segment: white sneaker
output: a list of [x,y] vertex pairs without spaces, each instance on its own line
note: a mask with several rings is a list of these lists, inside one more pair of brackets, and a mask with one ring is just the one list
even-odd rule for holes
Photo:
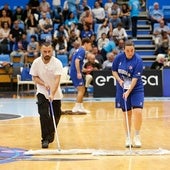
[[85,109],[82,105],[79,109],[79,112],[82,112],[88,114],[90,113],[90,111]]
[[80,108],[75,106],[74,108],[73,106],[72,112],[74,113],[79,112],[79,110]]
[[131,138],[130,140],[128,136],[125,141],[125,147],[128,148],[133,145],[132,144]]
[[141,143],[140,136],[138,135],[136,135],[133,140],[134,144],[134,147],[139,148],[140,148],[142,144]]

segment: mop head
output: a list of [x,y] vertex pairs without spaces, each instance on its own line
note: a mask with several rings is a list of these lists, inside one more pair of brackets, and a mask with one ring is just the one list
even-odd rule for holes
[[63,110],[62,113],[62,115],[86,115],[88,113],[84,112],[72,112],[72,110]]
[[48,150],[44,149],[40,149],[42,150],[30,150],[25,152],[24,155],[29,155],[27,156],[32,155],[69,155],[84,154],[91,154],[96,150],[92,149],[76,149],[62,150],[63,149],[59,150],[59,149],[54,150],[46,149]]
[[154,156],[166,155],[170,155],[170,150],[163,149],[159,148],[160,149],[153,149],[135,150],[105,150],[87,149],[78,149],[60,150],[48,150],[50,149],[44,150],[30,150],[25,152],[24,154],[25,156],[36,155],[70,155],[85,154],[89,154],[95,156],[151,156],[156,155]]
[[156,150],[152,149],[136,150],[123,150],[125,151],[121,150],[97,150],[92,153],[93,156],[147,156],[160,155],[158,156],[163,155],[170,155],[170,150],[163,149],[159,148],[160,149],[154,149]]

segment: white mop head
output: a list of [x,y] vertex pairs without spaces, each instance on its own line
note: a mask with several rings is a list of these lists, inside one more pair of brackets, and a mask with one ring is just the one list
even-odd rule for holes
[[163,149],[159,148],[160,149],[154,149],[156,150],[152,149],[136,150],[123,150],[125,151],[121,150],[97,150],[92,153],[93,156],[135,156],[139,155],[140,156],[144,155],[142,156],[157,155],[170,155],[170,150]]
[[24,155],[69,155],[84,154],[91,154],[96,150],[92,149],[77,149],[61,150],[56,150],[58,149],[54,150],[46,149],[42,149],[40,150],[30,150],[25,152]]
[[25,152],[24,155],[58,155],[68,155],[85,154],[90,154],[94,156],[138,156],[157,155],[170,155],[170,150],[163,149],[159,148],[160,149],[153,149],[135,150],[105,150],[87,149],[78,149],[60,150],[52,150],[48,149],[34,150],[30,150]]

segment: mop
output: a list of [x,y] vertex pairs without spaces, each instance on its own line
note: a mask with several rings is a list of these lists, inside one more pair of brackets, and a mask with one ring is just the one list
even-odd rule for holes
[[24,155],[66,155],[81,154],[92,154],[94,151],[94,149],[73,149],[65,150],[61,149],[61,146],[59,140],[59,136],[57,130],[57,128],[55,120],[54,112],[53,108],[52,101],[50,101],[50,107],[52,115],[53,122],[56,135],[57,148],[59,149],[54,150],[48,149],[34,150],[30,150],[25,152]]
[[150,155],[150,156],[155,155],[170,155],[170,150],[162,149],[161,148],[157,149],[154,150],[154,149],[135,150],[132,150],[130,130],[128,119],[127,104],[125,99],[124,99],[125,115],[126,123],[128,138],[130,144],[129,146],[129,150],[97,150],[92,153],[93,156],[134,156],[141,155],[145,156]]

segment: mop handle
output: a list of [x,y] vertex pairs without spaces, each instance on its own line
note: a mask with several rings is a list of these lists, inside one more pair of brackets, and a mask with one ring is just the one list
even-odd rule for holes
[[[49,101],[50,105],[50,109],[51,109],[52,116],[54,127],[56,134],[56,138],[57,142],[58,150],[61,150],[61,148],[58,135],[56,123],[54,113],[52,102],[52,100]],[[48,90],[49,96],[50,94],[50,90]]]
[[[127,106],[126,99],[124,99],[125,115],[126,119],[126,124],[127,128],[128,138],[130,142],[129,148],[130,152],[132,151],[131,140],[130,133],[130,129],[128,119]],[[125,89],[123,89],[123,92],[125,92]]]

